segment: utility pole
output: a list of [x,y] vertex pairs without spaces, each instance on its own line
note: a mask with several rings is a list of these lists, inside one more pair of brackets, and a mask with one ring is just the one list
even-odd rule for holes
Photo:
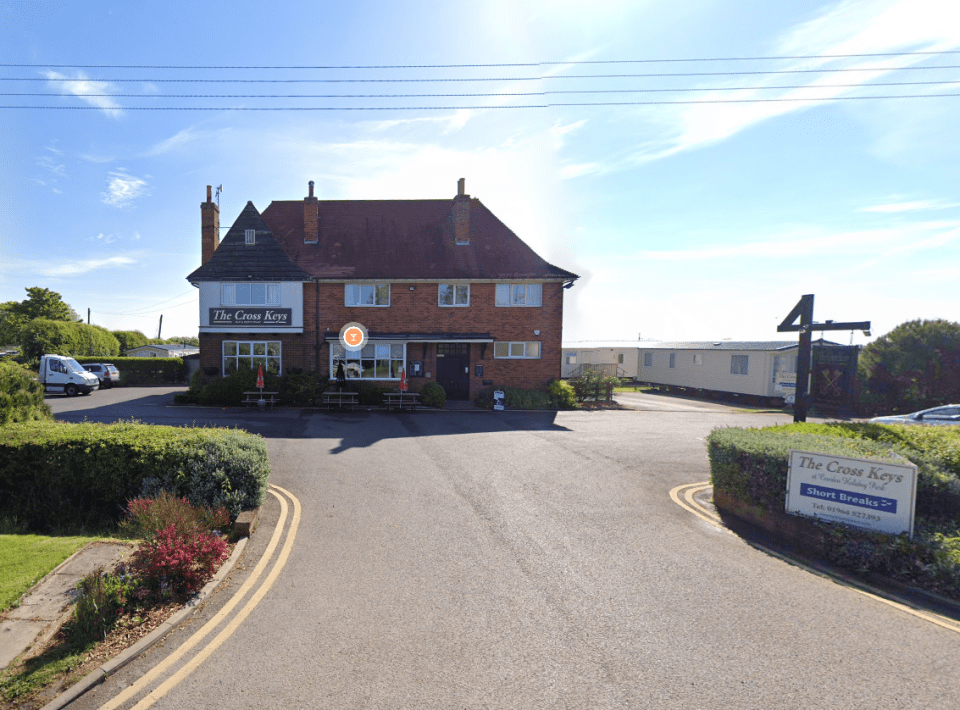
[[870,321],[837,323],[832,321],[818,324],[813,321],[814,294],[803,295],[790,313],[777,328],[778,332],[799,332],[799,338],[796,387],[794,410],[794,422],[805,422],[809,401],[811,355],[812,357],[812,331],[817,330],[821,331],[842,330],[862,330],[868,336],[871,326]]
[[162,317],[162,313],[159,320],[157,339],[161,339],[162,323],[163,315]]
[[92,309],[88,308],[88,314],[87,321],[87,325],[90,325],[91,317],[91,310]]

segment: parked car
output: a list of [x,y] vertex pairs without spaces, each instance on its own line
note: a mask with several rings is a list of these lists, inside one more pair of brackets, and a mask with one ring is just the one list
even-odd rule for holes
[[878,417],[870,419],[870,423],[891,424],[919,424],[942,425],[960,425],[960,404],[951,404],[908,414]]
[[100,381],[101,388],[108,388],[120,383],[120,374],[117,368],[112,364],[104,363],[83,364],[84,369],[95,374]]

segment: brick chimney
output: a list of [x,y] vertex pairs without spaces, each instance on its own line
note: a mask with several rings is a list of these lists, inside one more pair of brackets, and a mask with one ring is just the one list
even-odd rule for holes
[[470,242],[470,199],[469,195],[465,194],[465,179],[461,177],[458,181],[458,193],[453,202],[452,212],[454,231],[455,243],[459,245],[468,245]]
[[219,206],[212,201],[212,188],[209,184],[206,189],[206,202],[201,204],[201,266],[209,261],[219,244]]
[[319,233],[318,200],[314,195],[314,181],[308,181],[309,191],[308,196],[304,198],[304,244],[317,244]]

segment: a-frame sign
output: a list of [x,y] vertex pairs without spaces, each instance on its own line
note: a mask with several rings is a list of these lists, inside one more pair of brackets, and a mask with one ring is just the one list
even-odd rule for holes
[[794,410],[794,422],[805,422],[809,402],[812,331],[855,330],[870,331],[871,321],[838,323],[831,321],[816,324],[813,320],[814,294],[803,295],[790,313],[777,328],[777,332],[799,332],[796,390]]

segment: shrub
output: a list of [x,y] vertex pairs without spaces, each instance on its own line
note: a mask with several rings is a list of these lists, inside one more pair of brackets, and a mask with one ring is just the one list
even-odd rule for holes
[[570,384],[573,388],[578,402],[603,399],[607,401],[611,400],[613,388],[621,384],[621,378],[605,375],[601,370],[591,370],[578,377],[570,380]]
[[133,599],[139,583],[126,573],[118,574],[105,573],[101,568],[81,580],[77,586],[79,595],[70,620],[65,626],[65,631],[73,643],[80,644],[104,639],[123,612],[127,602]]
[[53,419],[48,405],[44,402],[44,387],[24,368],[16,363],[4,360],[0,362],[0,425],[14,422]]
[[169,525],[173,525],[177,534],[182,536],[224,530],[230,523],[230,513],[223,507],[214,509],[206,506],[194,506],[185,498],[177,498],[166,491],[162,491],[154,498],[138,498],[128,502],[126,516],[120,527],[122,532],[132,537],[143,538],[150,538]]
[[420,388],[420,400],[424,405],[437,408],[443,408],[446,400],[446,393],[443,387],[439,384],[435,382],[427,382]]
[[281,380],[279,390],[281,403],[292,406],[310,406],[314,404],[317,398],[326,388],[328,384],[328,378],[322,376],[316,372],[293,372],[293,367]]
[[[256,390],[257,370],[243,365],[227,376],[211,380],[200,391],[198,397],[199,404],[206,406],[240,406],[243,400],[243,392]],[[264,390],[281,392],[281,384],[280,377],[272,372],[264,371]]]
[[259,505],[265,495],[270,468],[263,438],[239,430],[148,426],[133,421],[110,424],[91,423],[23,422],[0,427],[0,516],[14,515],[36,531],[67,524],[97,527],[116,524],[129,500],[138,497],[152,497],[165,490],[196,505],[226,508],[234,518],[244,508]]
[[192,593],[198,591],[213,575],[216,568],[227,556],[226,542],[216,535],[208,532],[180,533],[172,522],[155,533],[152,538],[140,547],[134,557],[133,565],[148,586],[162,594],[165,590],[163,585],[168,584],[173,594]]
[[553,380],[548,385],[548,391],[552,399],[554,405],[560,409],[574,409],[577,405],[577,400],[576,393],[572,385],[565,381],[561,380]]
[[139,331],[111,331],[113,335],[117,338],[120,348],[120,354],[126,353],[128,350],[148,344],[148,339],[145,334]]

